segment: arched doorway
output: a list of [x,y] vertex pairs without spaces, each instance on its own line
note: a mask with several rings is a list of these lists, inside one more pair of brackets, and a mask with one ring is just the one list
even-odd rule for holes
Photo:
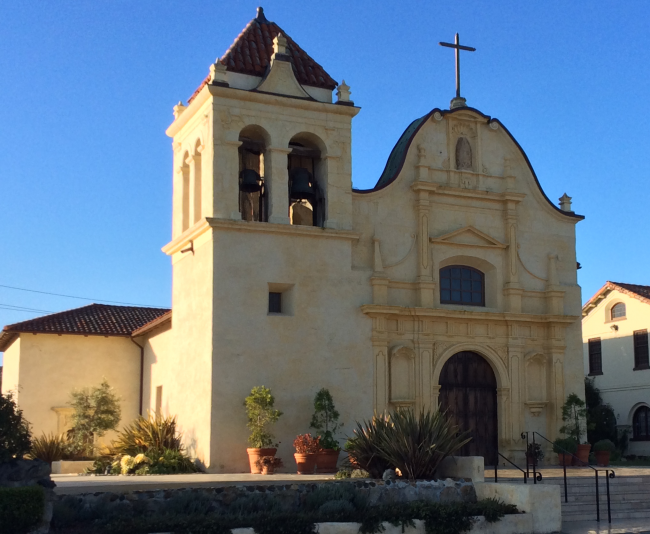
[[440,376],[440,409],[447,412],[449,416],[461,429],[470,431],[472,440],[461,449],[459,454],[463,456],[484,456],[485,465],[494,465],[497,460],[498,440],[496,377],[489,363],[477,353],[467,351],[455,354],[443,366]]

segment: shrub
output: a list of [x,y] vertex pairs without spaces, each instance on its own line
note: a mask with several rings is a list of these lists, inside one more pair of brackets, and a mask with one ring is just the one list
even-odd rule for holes
[[160,451],[153,449],[147,452],[146,456],[151,460],[151,464],[148,468],[148,474],[172,474],[193,473],[198,471],[198,469],[192,460],[181,452],[177,450],[167,449]]
[[308,433],[303,435],[298,435],[295,439],[293,443],[296,453],[301,454],[313,454],[317,453],[322,449],[320,445],[320,437],[313,437]]
[[40,486],[28,486],[30,487],[8,488],[0,488],[0,531],[4,534],[23,534],[28,532],[42,520],[44,511],[45,501],[44,489]]
[[29,456],[34,459],[39,459],[47,463],[51,466],[52,462],[62,460],[66,455],[68,444],[68,442],[65,435],[57,435],[53,433],[46,435],[44,432],[40,437],[32,439],[32,447]]
[[338,423],[340,415],[335,407],[332,396],[327,388],[322,388],[316,395],[314,401],[314,413],[311,420],[310,427],[316,430],[319,434],[321,447],[324,449],[329,449],[340,450],[340,447],[335,437],[337,431],[343,425]]
[[270,389],[263,386],[257,386],[252,388],[251,393],[244,401],[248,421],[247,426],[251,432],[248,440],[251,447],[256,448],[273,447],[278,445],[273,443],[274,437],[270,432],[268,427],[276,422],[282,414],[282,412],[273,408],[275,400]]
[[163,417],[158,415],[154,416],[150,414],[148,418],[140,416],[132,423],[123,428],[111,445],[112,450],[115,454],[135,456],[139,453],[145,453],[150,450],[162,451],[167,450],[182,452],[182,434],[177,431],[176,417]]
[[615,445],[612,441],[607,439],[604,439],[599,441],[594,444],[593,449],[595,451],[603,451],[614,452],[616,449]]
[[411,480],[420,479],[433,479],[441,461],[458,450],[470,440],[467,432],[460,432],[458,427],[449,420],[444,412],[434,412],[421,410],[417,417],[412,410],[399,410],[388,414],[373,417],[369,422],[357,423],[354,437],[350,439],[346,447],[351,459],[368,472],[374,478],[380,478],[387,468],[399,469],[403,476]]
[[31,433],[28,422],[24,419],[22,410],[18,408],[14,399],[12,391],[5,394],[0,394],[0,463],[6,461],[16,458],[20,458],[29,453],[31,446]]
[[120,400],[106,380],[102,380],[101,386],[72,391],[70,404],[74,410],[72,417],[72,428],[69,432],[68,436],[74,451],[85,456],[93,456],[95,438],[103,436],[107,431],[116,429],[121,417]]
[[529,443],[527,450],[527,455],[532,458],[537,462],[543,460],[544,456],[544,453],[540,444],[538,443]]
[[574,439],[577,443],[581,443],[582,427],[586,424],[587,412],[586,403],[574,393],[571,392],[562,408],[562,418],[565,423],[560,429],[561,432]]
[[272,456],[262,456],[255,461],[256,466],[259,468],[267,467],[279,468],[284,466],[282,459],[278,457]]
[[575,454],[577,451],[577,441],[572,437],[565,438],[560,438],[556,439],[553,443],[553,452],[560,454]]

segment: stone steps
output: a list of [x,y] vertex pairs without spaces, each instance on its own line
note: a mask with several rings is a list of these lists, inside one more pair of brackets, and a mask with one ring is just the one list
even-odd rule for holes
[[[611,511],[612,519],[650,519],[650,476],[634,476],[632,477],[620,477],[609,479]],[[550,477],[543,480],[537,484],[558,485],[561,489],[562,517],[564,522],[591,520],[596,520],[596,500],[595,477],[575,477],[567,478],[568,502],[564,498],[564,478]],[[599,476],[599,498],[601,522],[607,520],[607,504],[606,481],[604,476]],[[517,483],[523,483],[523,478],[508,478],[499,479],[500,482]]]

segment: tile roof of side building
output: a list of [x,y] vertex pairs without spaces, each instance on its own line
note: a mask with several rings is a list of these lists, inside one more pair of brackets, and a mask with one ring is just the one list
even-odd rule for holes
[[[288,51],[296,78],[301,85],[333,90],[339,84],[284,31],[276,23],[268,21],[265,16],[262,8],[258,8],[257,16],[248,23],[220,60],[227,68],[231,72],[260,77],[265,76],[273,53],[273,40],[280,32],[288,40]],[[209,74],[189,99],[188,103],[192,101],[210,80]]]
[[19,333],[29,333],[116,336],[127,337],[131,336],[134,331],[142,329],[147,324],[160,319],[167,314],[171,317],[171,310],[166,308],[156,308],[94,304],[85,306],[5,326],[0,334],[0,352],[5,350]]
[[588,315],[591,310],[598,306],[600,298],[604,298],[610,291],[615,290],[648,304],[650,304],[650,286],[644,285],[632,284],[607,281],[603,287],[599,290],[587,301],[583,307],[583,316]]

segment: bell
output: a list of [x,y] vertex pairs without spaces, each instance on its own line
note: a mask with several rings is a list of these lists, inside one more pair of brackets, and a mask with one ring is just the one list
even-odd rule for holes
[[240,191],[247,193],[252,193],[261,191],[261,179],[259,174],[255,170],[249,169],[244,169],[240,174]]
[[306,168],[295,168],[290,170],[291,185],[290,196],[292,200],[308,200],[312,205],[316,195],[312,175]]

